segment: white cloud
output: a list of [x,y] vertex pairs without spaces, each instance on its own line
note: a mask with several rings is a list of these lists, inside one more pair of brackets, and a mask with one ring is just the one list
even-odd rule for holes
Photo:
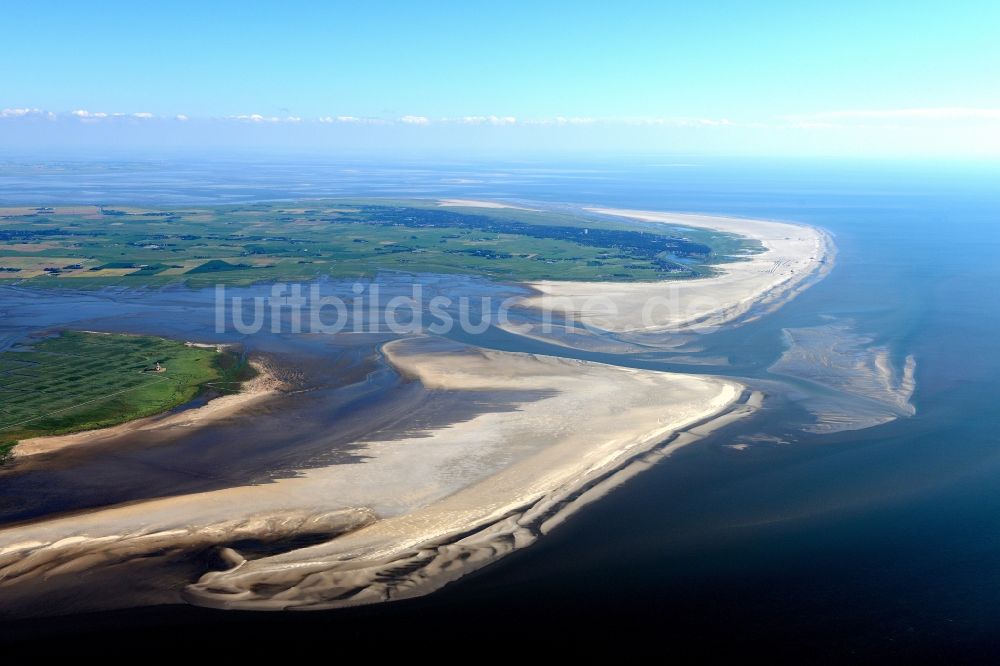
[[566,117],[559,116],[552,118],[536,118],[523,121],[527,125],[558,125],[562,126],[569,125],[590,125],[600,122],[600,119],[589,117]]
[[4,118],[11,117],[22,117],[27,115],[31,113],[33,109],[25,108],[4,108],[0,113]]
[[45,118],[51,120],[55,119],[54,113],[37,108],[5,108],[0,110],[0,118]]
[[232,116],[231,119],[256,123],[273,122],[278,122],[280,118],[274,117],[266,117],[260,114],[240,114],[242,115]]
[[373,125],[386,125],[390,122],[380,118],[361,117],[345,115],[337,116],[323,116],[317,119],[319,122],[325,124],[350,124]]
[[295,116],[287,116],[283,117],[275,116],[266,116],[254,113],[255,114],[242,114],[234,116],[229,116],[225,119],[256,123],[270,123],[274,124],[281,123],[288,123],[293,124],[301,122],[301,117]]
[[489,116],[466,116],[457,119],[457,123],[471,125],[481,125],[486,124],[498,126],[513,125],[517,123],[516,117],[510,116],[501,116],[491,115]]
[[110,115],[105,112],[92,112],[82,109],[78,109],[71,112],[71,115],[83,120],[97,120],[106,118]]
[[360,124],[368,121],[368,119],[352,116],[340,115],[342,116],[322,116],[318,118],[318,122],[325,124],[334,124],[338,123],[349,124]]
[[[432,124],[482,126],[506,126],[529,125],[559,126],[614,125],[657,125],[681,127],[704,127],[727,126],[737,124],[728,119],[685,117],[603,118],[580,116],[562,116],[522,120],[510,115],[475,115],[440,118],[433,120],[428,117],[408,114],[394,119],[341,115],[318,116],[313,121],[321,124],[396,125],[426,126]],[[8,108],[0,110],[0,118],[44,117],[52,120],[69,117],[85,122],[130,118],[140,120],[151,120],[160,117],[150,112],[106,112],[77,109],[67,113],[58,114],[35,108]],[[290,115],[282,116],[253,113],[220,117],[221,120],[258,124],[298,124],[306,121],[301,117]],[[808,122],[822,122],[817,119],[788,116],[786,120],[802,124]],[[172,119],[183,122],[191,119],[187,114],[176,114]]]

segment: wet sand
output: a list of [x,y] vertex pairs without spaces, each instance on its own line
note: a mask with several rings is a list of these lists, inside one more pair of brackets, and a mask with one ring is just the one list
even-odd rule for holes
[[783,330],[787,348],[781,358],[768,369],[773,374],[800,379],[827,389],[826,394],[812,395],[804,401],[816,415],[816,422],[804,428],[809,432],[830,433],[868,428],[915,414],[916,408],[911,401],[915,388],[916,359],[912,354],[896,361],[886,346],[878,345],[872,337],[859,334],[850,320],[833,319],[829,324],[814,327]]

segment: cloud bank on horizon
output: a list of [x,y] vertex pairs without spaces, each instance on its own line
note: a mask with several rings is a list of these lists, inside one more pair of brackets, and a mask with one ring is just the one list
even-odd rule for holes
[[95,6],[84,3],[16,3],[4,11],[6,50],[23,55],[0,66],[0,146],[16,150],[69,147],[242,147],[465,152],[686,152],[809,155],[814,154],[1000,156],[1000,87],[994,86],[1000,51],[994,28],[1000,20],[1000,3],[984,0],[952,4],[855,1],[811,5],[785,0],[733,3],[643,2],[576,6],[509,0],[501,10],[443,0],[427,3],[258,3],[252,12],[233,0],[139,4],[110,0]]
[[409,114],[396,117],[367,117],[347,115],[322,115],[310,118],[294,115],[265,115],[257,113],[201,117],[184,114],[160,115],[145,111],[127,112],[92,111],[84,109],[60,112],[31,107],[18,108],[0,108],[0,120],[35,119],[90,122],[125,120],[171,120],[185,122],[193,119],[214,122],[234,121],[266,124],[314,122],[319,124],[374,125],[479,125],[502,126],[527,125],[555,126],[580,125],[668,126],[681,127],[769,127],[790,128],[813,127],[860,127],[877,123],[883,125],[922,121],[942,123],[952,121],[976,121],[1000,124],[1000,108],[979,108],[957,107],[853,110],[841,110],[802,114],[789,114],[765,120],[740,121],[727,118],[708,118],[684,116],[640,117],[617,117],[556,116],[549,118],[519,118],[514,116],[480,115],[435,118]]
[[715,118],[686,116],[616,117],[565,116],[520,118],[509,115],[475,115],[434,117],[411,114],[381,117],[338,114],[309,117],[287,113],[280,115],[246,113],[222,116],[201,116],[183,113],[157,114],[147,111],[55,111],[33,107],[0,108],[0,142],[11,148],[81,148],[94,147],[154,149],[159,148],[298,148],[368,150],[381,151],[388,145],[401,150],[436,150],[440,152],[606,152],[615,150],[637,152],[716,152],[780,154],[1000,156],[1000,108],[955,107],[835,110],[804,114],[789,114],[761,119]]

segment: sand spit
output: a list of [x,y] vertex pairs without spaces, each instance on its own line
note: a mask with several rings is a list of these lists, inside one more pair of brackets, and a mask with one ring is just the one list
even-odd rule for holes
[[545,356],[484,350],[425,337],[389,342],[383,350],[391,364],[432,391],[503,393],[519,397],[516,411],[484,412],[470,419],[395,440],[364,442],[365,463],[304,470],[298,476],[260,485],[146,501],[0,531],[0,586],[31,582],[32,577],[97,567],[144,550],[151,541],[163,547],[173,533],[183,545],[205,530],[214,533],[209,542],[221,546],[246,538],[273,540],[274,517],[353,516],[352,531],[321,544],[249,560],[231,548],[223,554],[232,569],[207,573],[184,593],[192,604],[245,609],[323,608],[370,603],[424,594],[513,550],[528,545],[582,505],[668,452],[705,434],[718,425],[751,413],[755,404],[743,386],[727,379],[655,372]]
[[780,222],[673,213],[595,208],[590,212],[687,227],[695,227],[735,234],[760,241],[766,250],[743,260],[719,266],[721,275],[697,279],[635,283],[544,281],[528,283],[539,293],[522,301],[526,307],[563,314],[582,324],[607,332],[633,334],[672,332],[696,332],[736,321],[748,321],[776,308],[826,274],[832,267],[835,253],[832,239],[824,231],[810,226]]
[[[21,441],[14,448],[12,454],[15,460],[54,452],[71,447],[81,447],[108,441],[129,433],[154,431],[177,427],[201,427],[232,416],[275,395],[283,388],[283,384],[272,372],[267,362],[261,359],[253,359],[248,362],[257,372],[256,376],[242,385],[239,393],[220,396],[211,400],[201,407],[147,417],[111,427],[63,435],[39,437]],[[217,345],[202,345],[213,348]]]
[[[507,417],[510,426],[501,432],[505,450],[523,449],[517,460],[503,469],[440,500],[401,515],[382,520],[330,542],[295,552],[252,561],[228,571],[210,573],[186,590],[186,599],[200,605],[243,609],[330,608],[388,601],[426,594],[510,552],[529,545],[580,507],[651,463],[652,459],[704,435],[721,423],[750,413],[745,388],[728,380],[644,371],[551,357],[473,349],[452,353],[439,350],[423,351],[404,341],[387,345],[387,354],[396,366],[435,390],[467,390],[524,389],[551,391],[554,396],[522,405],[519,411]],[[470,440],[487,434],[472,430],[461,435]]]

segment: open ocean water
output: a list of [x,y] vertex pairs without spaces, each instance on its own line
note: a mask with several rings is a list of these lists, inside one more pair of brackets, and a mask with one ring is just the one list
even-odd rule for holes
[[[169,640],[174,646],[226,645],[251,635],[280,640],[311,634],[331,643],[400,637],[512,642],[544,637],[578,650],[591,642],[650,640],[662,644],[665,654],[767,650],[771,655],[947,657],[987,661],[1000,655],[1000,193],[1000,166],[987,164],[756,160],[680,158],[557,163],[390,165],[299,159],[36,161],[0,160],[0,203],[223,203],[262,199],[338,196],[435,196],[490,197],[782,219],[819,225],[834,233],[839,252],[833,273],[777,312],[726,335],[731,363],[747,376],[763,377],[782,352],[781,329],[841,321],[888,350],[897,363],[911,353],[916,360],[915,415],[876,428],[756,443],[739,452],[726,446],[744,435],[739,423],[683,450],[585,509],[549,537],[425,599],[346,611],[273,615],[213,612],[185,607],[155,608],[6,624],[0,640],[27,646],[56,633],[100,646],[114,636],[120,645]],[[782,432],[786,420],[800,415],[801,408],[788,399],[756,417],[753,431]]]

